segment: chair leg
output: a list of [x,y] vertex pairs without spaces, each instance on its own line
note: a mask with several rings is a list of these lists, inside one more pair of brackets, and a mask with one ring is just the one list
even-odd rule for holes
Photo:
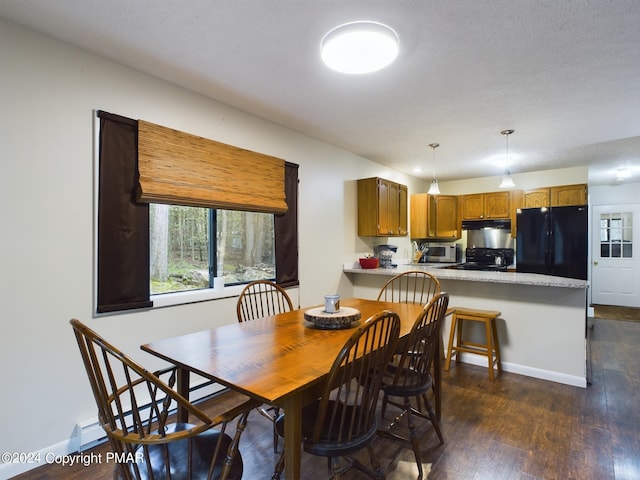
[[435,431],[440,441],[440,443],[444,443],[443,435],[441,429],[439,420],[434,412],[432,407],[425,394],[423,397],[427,414],[422,416],[430,420]]
[[410,443],[411,443],[419,474],[418,479],[422,479],[423,475],[421,455],[420,450],[420,446],[418,441],[418,437],[416,433],[416,428],[414,420],[414,416],[412,414],[414,410],[412,407],[409,397],[405,397],[404,402],[405,410],[407,414],[407,420],[410,436]]
[[284,468],[284,462],[285,460],[284,449],[278,460],[275,466],[274,472],[272,476],[272,480],[280,480],[282,472],[283,472]]
[[330,476],[331,480],[341,480],[341,473],[343,473],[343,468],[339,464],[339,457],[328,457],[327,459]]
[[276,426],[276,421],[278,417],[279,411],[279,409],[276,409],[272,420],[273,422],[273,445],[274,453],[277,453],[279,437]]
[[384,480],[385,476],[384,472],[381,467],[380,463],[371,445],[367,445],[367,449],[369,454],[371,464],[373,468],[374,476],[375,480]]
[[239,449],[239,442],[242,434],[245,429],[250,411],[247,411],[241,415],[237,423],[236,432],[228,448],[224,463],[223,464],[220,480],[227,480],[230,473],[233,461],[236,456]]
[[381,406],[381,419],[384,419],[385,417],[388,400],[388,396],[385,392],[383,395]]

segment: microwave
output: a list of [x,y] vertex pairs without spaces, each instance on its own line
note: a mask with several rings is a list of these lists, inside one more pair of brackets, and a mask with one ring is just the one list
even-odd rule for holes
[[461,261],[461,247],[459,243],[449,242],[427,242],[422,244],[422,250],[423,254],[419,262],[420,263],[456,263]]

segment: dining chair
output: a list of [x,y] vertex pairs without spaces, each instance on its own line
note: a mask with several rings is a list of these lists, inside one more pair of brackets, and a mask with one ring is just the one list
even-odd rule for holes
[[377,300],[380,301],[400,303],[413,303],[425,305],[428,303],[435,293],[441,290],[440,282],[435,276],[428,272],[416,270],[412,270],[396,275],[387,281],[380,291]]
[[[302,409],[302,426],[303,448],[308,453],[327,458],[331,479],[339,479],[349,468],[354,467],[372,478],[381,479],[385,476],[370,443],[375,436],[377,428],[376,411],[383,373],[390,359],[399,336],[400,320],[397,314],[389,311],[382,311],[363,322],[347,341],[335,358],[322,389],[321,397]],[[367,447],[373,471],[349,455]],[[284,451],[278,460],[272,480],[279,479],[284,468]],[[285,415],[280,415],[276,422],[277,431],[282,436],[284,432]],[[340,465],[341,457],[347,462]]]
[[[225,391],[210,402],[215,415],[209,415],[174,390],[177,368],[173,367],[151,373],[78,320],[72,318],[72,325],[98,409],[98,417],[116,457],[122,460],[115,464],[114,478],[132,480],[241,479],[244,465],[238,447],[249,414],[259,403],[237,392]],[[173,413],[176,408],[184,409],[189,415],[189,423],[176,423]],[[228,423],[239,417],[233,438],[225,432]]]
[[[404,303],[414,303],[424,305],[428,304],[435,293],[441,291],[441,286],[439,280],[431,273],[419,270],[412,270],[394,276],[385,283],[379,293],[377,300],[382,301]],[[436,398],[436,413],[439,419],[441,416],[440,385],[434,378],[432,387]],[[440,352],[444,352],[444,346],[442,340],[439,345]],[[433,368],[441,368],[438,361]]]
[[[247,284],[240,294],[237,303],[237,317],[239,322],[242,322],[286,312],[293,310],[293,303],[285,290],[276,283],[266,280],[258,280]],[[271,421],[273,425],[273,443],[274,453],[276,453],[278,448],[278,435],[275,428],[275,422],[279,415],[280,409],[275,406],[266,406],[262,405],[257,409],[260,414]]]
[[[381,409],[383,418],[388,404],[398,407],[402,412],[383,429],[377,431],[380,436],[406,442],[412,446],[419,473],[418,479],[422,479],[423,471],[419,443],[414,420],[416,416],[430,421],[441,443],[444,442],[439,421],[428,400],[427,393],[432,387],[431,367],[438,348],[441,326],[448,308],[449,296],[446,292],[438,292],[424,308],[416,320],[408,337],[401,354],[395,356],[388,366],[382,381],[383,396]],[[408,421],[409,439],[391,431],[404,416]],[[416,398],[417,408],[412,407],[411,398]],[[424,413],[420,405],[420,400],[424,406]]]
[[293,303],[285,290],[280,286],[272,281],[264,280],[258,280],[247,284],[240,294],[237,303],[237,317],[239,322],[247,321],[286,312],[293,310]]

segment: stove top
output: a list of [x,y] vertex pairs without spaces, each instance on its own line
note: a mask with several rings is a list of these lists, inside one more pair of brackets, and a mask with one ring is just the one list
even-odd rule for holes
[[[466,262],[451,267],[452,269],[465,270],[496,271],[506,271],[508,266],[513,264],[514,254],[514,249],[509,248],[501,249],[470,247],[466,249]],[[495,260],[500,258],[503,260]]]
[[466,263],[458,264],[448,268],[459,270],[465,270],[488,271],[506,271],[508,266],[502,265],[488,264],[473,262],[464,262]]

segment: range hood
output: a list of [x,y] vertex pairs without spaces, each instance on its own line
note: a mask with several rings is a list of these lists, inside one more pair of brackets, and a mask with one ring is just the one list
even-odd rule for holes
[[463,221],[462,228],[466,233],[467,237],[467,248],[502,249],[509,249],[513,248],[513,239],[511,236],[511,224],[510,220],[477,220],[475,221]]
[[495,229],[500,229],[511,230],[511,221],[506,219],[497,219],[495,220],[468,220],[462,222],[462,230],[472,230]]

